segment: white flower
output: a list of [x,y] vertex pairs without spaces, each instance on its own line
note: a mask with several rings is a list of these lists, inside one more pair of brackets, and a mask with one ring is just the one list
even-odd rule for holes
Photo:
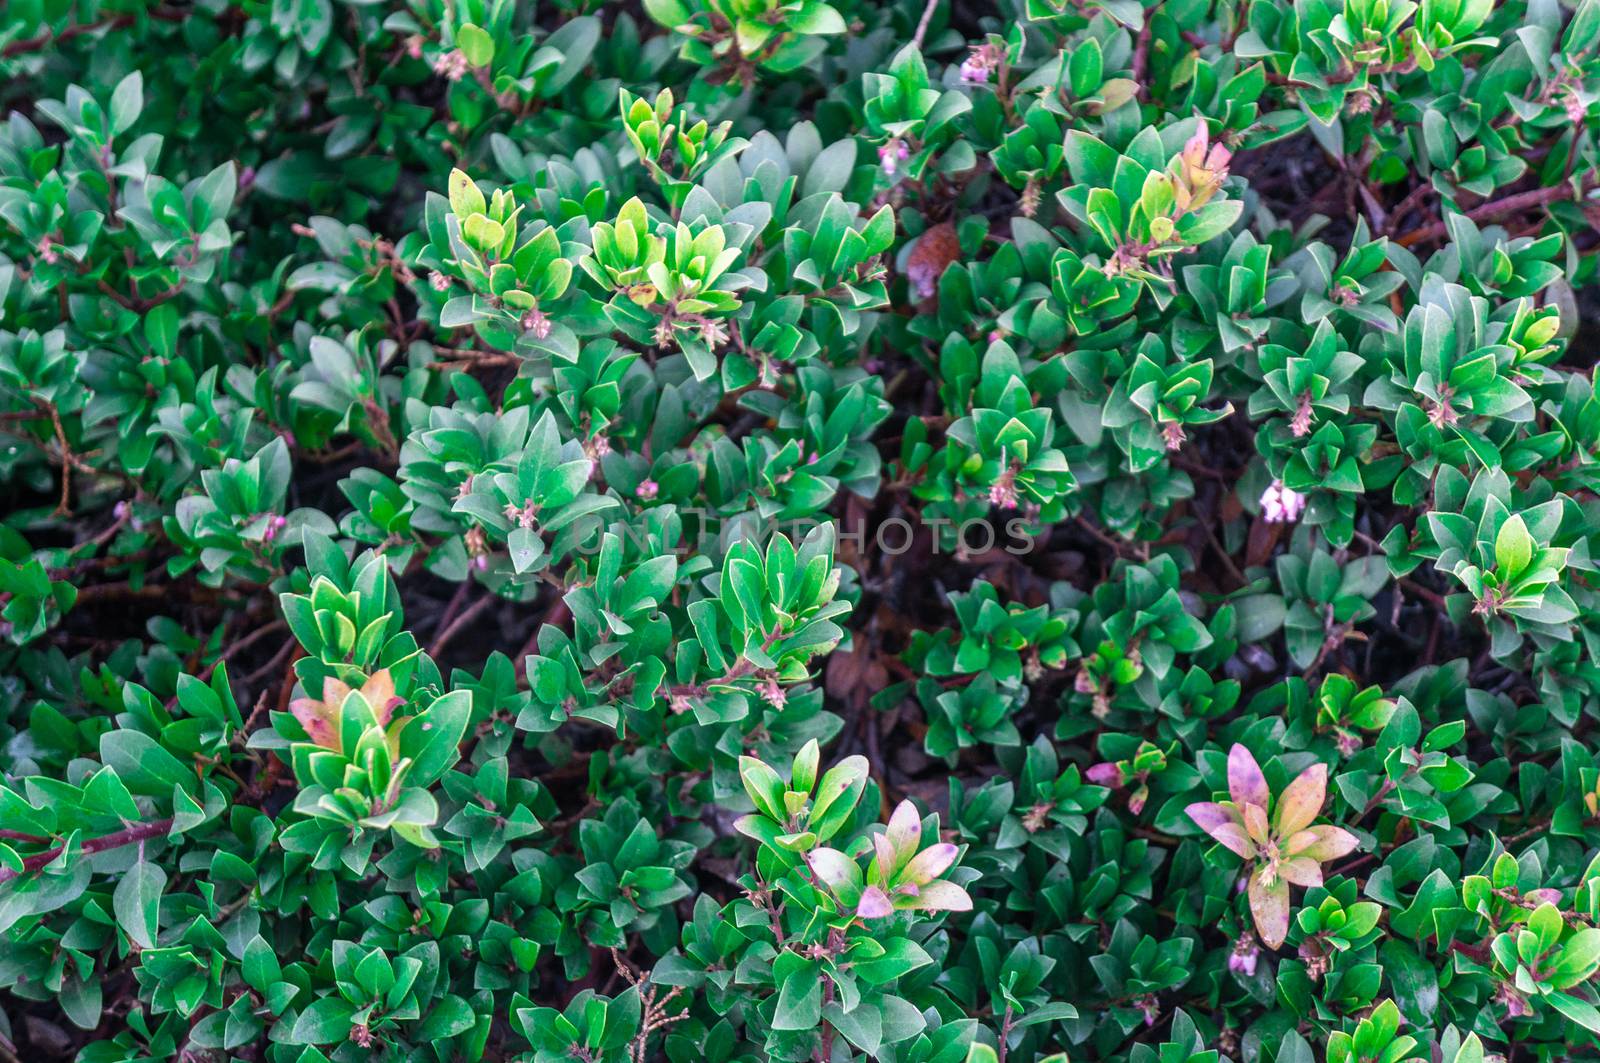
[[1280,481],[1275,481],[1261,494],[1260,503],[1264,519],[1269,523],[1292,523],[1298,520],[1305,508],[1308,500],[1307,496],[1288,488]]

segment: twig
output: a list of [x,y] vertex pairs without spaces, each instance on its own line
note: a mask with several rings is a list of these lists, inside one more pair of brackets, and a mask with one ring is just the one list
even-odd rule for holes
[[35,397],[34,401],[39,404],[49,417],[56,440],[61,452],[62,481],[60,498],[54,516],[70,516],[70,503],[71,473],[78,460],[71,449],[56,405],[52,402]]
[[[80,847],[82,854],[88,855],[144,841],[167,833],[173,824],[171,818],[133,826],[121,831],[84,841]],[[24,858],[21,873],[7,868],[0,868],[0,884],[24,874],[30,873],[46,866],[62,854],[66,846],[60,845],[41,853]]]
[[49,837],[30,834],[10,829],[0,829],[0,840],[9,841],[14,841],[33,844],[46,844],[50,841]]
[[239,654],[245,649],[269,635],[287,628],[286,622],[280,619],[271,622],[249,633],[236,641],[199,673],[197,677],[203,680],[209,679],[220,665]]
[[[1537,909],[1547,902],[1534,900],[1524,896],[1517,889],[1510,887],[1498,887],[1490,891],[1496,896],[1512,904],[1525,909]],[[1586,914],[1573,910],[1561,910],[1562,918],[1592,926],[1592,920]]]
[[932,16],[938,5],[940,0],[928,0],[915,31],[912,41],[913,48],[920,52],[930,25]]
[[449,600],[441,614],[434,631],[435,636],[447,628],[465,603],[472,590],[473,584],[470,579],[464,579]]
[[659,997],[657,989],[648,985],[649,979],[632,968],[617,948],[611,947],[610,952],[617,972],[632,986],[638,989],[642,1010],[640,1029],[629,1046],[630,1059],[635,1063],[645,1063],[648,1038],[653,1032],[683,1020],[688,1016],[687,1010],[674,1015],[667,1014],[666,1007],[682,993],[683,987],[677,986]]
[[1441,611],[1447,607],[1446,599],[1436,592],[1407,577],[1402,577],[1396,581],[1405,592],[1415,595]]
[[1427,195],[1434,191],[1431,183],[1421,182],[1389,212],[1389,228],[1391,232],[1411,210],[1418,208]]
[[1152,22],[1151,13],[1147,11],[1136,39],[1132,61],[1131,78],[1136,83],[1136,92],[1139,98],[1148,99],[1149,95],[1148,86],[1145,81],[1147,73],[1152,34]]
[[1531,826],[1508,837],[1501,839],[1502,845],[1508,848],[1512,845],[1527,839],[1547,832],[1551,822],[1549,818],[1544,818]]
[[[1380,807],[1381,803],[1397,786],[1396,779],[1386,778],[1380,788],[1368,801],[1361,811],[1352,825],[1359,825],[1371,812]],[[1407,777],[1415,771],[1414,767],[1406,772]]]
[[[1533,189],[1488,202],[1466,212],[1465,216],[1474,223],[1516,213],[1532,207],[1543,206],[1566,199],[1580,199],[1592,189],[1587,187],[1581,188],[1575,192],[1568,183]],[[1440,239],[1449,233],[1446,220],[1404,233],[1396,239],[1397,244],[1408,247],[1420,242]]]
[[218,915],[211,921],[214,926],[219,926],[255,900],[254,889],[244,891],[241,896],[219,910]]
[[291,652],[299,643],[291,636],[266,664],[244,677],[243,682],[246,688],[253,688],[254,684],[264,677],[275,672],[283,665],[285,656]]
[[129,581],[119,581],[111,583],[96,584],[78,589],[77,604],[81,605],[86,602],[100,600],[133,600],[165,597],[170,595],[173,589],[171,585],[146,584],[134,589]]
[[435,639],[429,650],[429,656],[437,657],[460,630],[497,601],[496,596],[491,593],[481,598],[471,606],[460,613]]
[[[20,55],[42,50],[53,45],[59,46],[76,37],[102,29],[124,28],[136,22],[136,15],[124,14],[90,23],[72,25],[65,28],[59,34],[48,28],[31,38],[14,41],[0,48],[0,58],[8,59]],[[187,12],[171,9],[159,8],[146,13],[150,18],[160,21],[179,21],[186,17]]]

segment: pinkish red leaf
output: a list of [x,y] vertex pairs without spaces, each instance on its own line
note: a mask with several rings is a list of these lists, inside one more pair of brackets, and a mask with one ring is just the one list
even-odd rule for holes
[[950,867],[955,861],[959,851],[956,845],[948,843],[940,843],[929,847],[912,858],[901,871],[900,879],[920,886],[930,882]]
[[1320,762],[1309,767],[1293,780],[1279,796],[1273,815],[1274,832],[1278,838],[1288,838],[1310,826],[1319,814],[1326,797],[1327,767]]
[[1242,812],[1243,825],[1246,832],[1258,846],[1265,846],[1271,837],[1270,827],[1264,806],[1252,804],[1243,807]]
[[1185,811],[1191,820],[1214,839],[1245,859],[1250,859],[1255,855],[1256,849],[1244,830],[1237,813],[1226,806],[1211,802],[1199,802],[1188,805]]
[[370,677],[361,689],[363,697],[371,708],[379,724],[385,726],[390,722],[394,709],[403,703],[403,699],[397,697],[392,676],[388,669],[381,669]]
[[819,847],[808,854],[806,858],[813,872],[835,895],[847,907],[858,902],[861,894],[862,873],[858,864],[840,851],[825,847]]
[[1248,884],[1249,903],[1258,935],[1268,948],[1277,949],[1286,938],[1289,922],[1289,883],[1281,877],[1274,878],[1272,886],[1264,885],[1264,872],[1259,869],[1251,874]]
[[1085,773],[1085,777],[1088,781],[1097,785],[1112,787],[1120,786],[1122,781],[1122,770],[1116,762],[1101,762],[1091,766]]
[[1228,762],[1228,781],[1230,796],[1237,806],[1259,805],[1264,811],[1270,800],[1270,792],[1260,767],[1252,753],[1244,745],[1236,743],[1230,750]]
[[969,911],[972,907],[972,901],[969,894],[960,886],[947,880],[934,880],[920,887],[916,896],[901,900],[900,907],[906,909],[933,911]]
[[350,690],[347,685],[333,677],[325,677],[321,700],[308,697],[295,698],[289,705],[290,712],[305,730],[311,742],[324,748],[338,750],[342,747],[338,726],[342,705]]
[[1323,881],[1320,865],[1314,860],[1302,856],[1281,861],[1278,866],[1279,874],[1292,884],[1308,888],[1322,885]]
[[1330,824],[1323,824],[1310,827],[1296,835],[1288,847],[1288,855],[1305,857],[1320,862],[1324,862],[1344,856],[1359,846],[1359,839],[1347,830]]
[[881,832],[871,836],[875,854],[868,866],[868,879],[881,885],[887,885],[893,875],[895,865],[897,861],[893,845],[886,833]]
[[884,866],[885,875],[890,875],[904,865],[915,854],[921,838],[921,818],[911,800],[903,800],[895,809],[887,825],[886,836],[894,854],[892,866]]
[[856,910],[858,916],[869,919],[882,918],[892,914],[894,909],[887,895],[878,886],[869,886],[863,892]]

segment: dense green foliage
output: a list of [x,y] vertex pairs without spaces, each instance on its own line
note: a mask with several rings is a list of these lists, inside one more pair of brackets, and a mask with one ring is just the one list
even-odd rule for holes
[[0,1063],[432,1061],[1034,1063],[1471,1063],[1600,1056],[1600,402],[1595,389],[1600,0],[643,0],[11,0],[0,11],[0,799]]

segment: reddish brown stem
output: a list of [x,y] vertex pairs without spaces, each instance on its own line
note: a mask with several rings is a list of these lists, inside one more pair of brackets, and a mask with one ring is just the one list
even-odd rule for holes
[[[1578,198],[1587,192],[1587,188],[1575,194],[1569,184],[1561,184],[1528,190],[1485,203],[1467,212],[1465,216],[1475,223],[1514,214],[1533,207],[1544,206],[1561,200]],[[1408,247],[1420,242],[1440,239],[1448,234],[1448,225],[1442,221],[1412,231],[1399,236],[1395,242]]]
[[458,615],[438,634],[429,650],[429,656],[437,657],[454,638],[461,631],[498,600],[493,594],[487,594]]
[[1146,12],[1142,25],[1136,38],[1131,68],[1131,78],[1136,84],[1136,92],[1139,99],[1148,99],[1150,95],[1147,77],[1152,34],[1152,21],[1150,12]]
[[29,834],[24,832],[7,829],[0,829],[0,840],[9,841],[15,841],[33,844],[46,844],[51,840],[47,837]]
[[[48,28],[33,37],[14,41],[0,48],[0,58],[8,58],[42,50],[48,47],[61,45],[78,36],[104,29],[124,28],[135,23],[137,15],[125,14],[99,20],[95,22],[68,26],[59,33]],[[147,12],[148,17],[158,21],[182,21],[189,12],[160,8]]]
[[[121,831],[84,841],[79,847],[84,856],[144,841],[167,833],[173,824],[171,818],[135,825]],[[0,868],[0,884],[19,876],[39,870],[55,860],[66,848],[62,845],[24,858],[22,872],[18,872],[5,868]]]

